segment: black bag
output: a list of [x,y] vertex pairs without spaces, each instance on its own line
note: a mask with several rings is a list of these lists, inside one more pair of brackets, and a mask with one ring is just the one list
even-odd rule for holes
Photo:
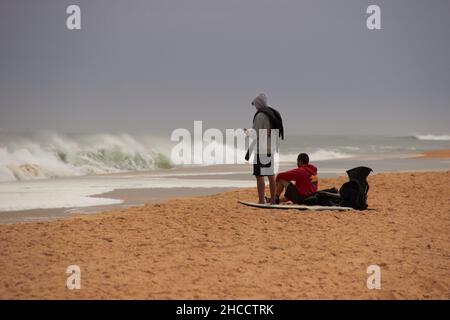
[[340,195],[337,189],[335,188],[330,188],[332,189],[328,189],[320,190],[312,195],[303,200],[302,204],[309,205],[332,206],[339,206],[340,204]]
[[367,178],[370,173],[372,169],[365,167],[357,167],[346,171],[349,177],[349,181],[343,184],[339,190],[340,196],[340,206],[351,207],[360,210],[364,210],[368,208],[367,201],[367,194],[369,190],[369,186],[367,182]]

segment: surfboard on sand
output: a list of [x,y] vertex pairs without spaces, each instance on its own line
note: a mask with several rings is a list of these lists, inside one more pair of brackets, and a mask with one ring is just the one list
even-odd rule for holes
[[354,209],[350,207],[330,206],[312,206],[293,204],[281,204],[275,205],[265,204],[261,204],[253,202],[241,201],[237,201],[241,204],[249,206],[258,208],[273,209],[294,209],[301,210],[324,211],[347,211],[354,210]]

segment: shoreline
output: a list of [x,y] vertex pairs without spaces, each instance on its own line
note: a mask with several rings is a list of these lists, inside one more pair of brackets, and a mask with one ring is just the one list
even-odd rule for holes
[[[29,223],[49,221],[54,221],[58,219],[64,219],[79,215],[94,215],[109,211],[126,209],[134,207],[140,207],[148,203],[157,203],[166,201],[172,199],[181,199],[195,196],[212,195],[239,188],[221,188],[215,187],[213,188],[170,188],[170,194],[167,194],[167,189],[161,188],[119,189],[103,193],[92,195],[93,198],[103,198],[105,197],[113,199],[122,200],[123,202],[119,204],[103,205],[84,207],[56,208],[42,208],[13,211],[4,211],[0,212],[0,224],[10,224]],[[177,193],[177,196],[173,196],[172,193]]]
[[[438,172],[381,173],[369,176],[370,191],[368,200],[371,211],[335,212],[301,212],[294,210],[257,209],[239,205],[236,200],[254,200],[256,196],[254,188],[229,191],[213,195],[182,198],[90,215],[78,215],[52,221],[17,224],[0,225],[0,244],[2,252],[0,259],[0,299],[338,299],[450,299],[450,271],[448,263],[450,251],[450,204],[445,196],[450,193],[450,171]],[[68,290],[65,286],[67,265],[79,264],[82,274],[81,290]],[[367,278],[366,267],[373,264],[379,265],[383,273],[381,290],[368,290],[365,285]],[[347,177],[321,179],[321,188],[340,186]]]
[[[235,190],[253,190],[256,188],[223,187],[201,188],[180,187],[176,188],[143,188],[123,189],[119,188],[106,192],[92,195],[93,198],[106,198],[120,200],[124,201],[119,204],[100,205],[84,207],[39,208],[13,211],[0,211],[0,225],[29,223],[48,222],[79,216],[90,215],[97,215],[112,211],[123,210],[145,206],[147,204],[164,203],[168,201],[174,200],[213,195]],[[446,172],[450,169],[441,169],[433,170],[421,169],[423,170],[409,171],[383,172],[379,174],[387,174],[396,173],[403,174],[426,173],[441,173]],[[321,178],[320,181],[341,178],[347,179],[345,173],[332,178]]]
[[[111,184],[111,191],[97,193],[93,193],[87,197],[93,199],[104,199],[112,204],[102,204],[78,207],[72,206],[26,209],[0,211],[0,224],[53,220],[77,214],[94,214],[109,210],[123,209],[133,206],[141,206],[148,202],[162,201],[179,197],[212,194],[241,187],[236,186],[222,187],[217,186],[189,188],[189,180],[203,181],[205,185],[218,178],[224,179],[230,183],[242,181],[247,181],[252,185],[253,178],[248,165],[236,165],[232,166],[220,165],[213,165],[199,168],[173,168],[169,170],[163,170],[136,172],[127,172],[104,175],[76,177],[63,177],[48,181],[49,183],[68,184],[78,183],[82,181],[93,184],[97,180],[102,180],[100,186]],[[406,157],[398,157],[373,160],[364,160],[364,164],[374,169],[374,173],[393,172],[401,173],[416,172],[442,172],[449,169],[450,163],[446,159],[450,158],[450,149],[428,151]],[[318,161],[316,163],[319,169],[320,179],[332,177],[346,176],[345,170],[361,164],[362,158],[353,159]],[[159,179],[179,179],[182,187],[161,188],[157,187],[124,187],[110,182],[119,181],[139,181],[149,181],[154,178]],[[292,168],[293,164],[281,163],[280,171]],[[24,182],[33,186],[46,180]],[[113,203],[120,199],[121,203]]]

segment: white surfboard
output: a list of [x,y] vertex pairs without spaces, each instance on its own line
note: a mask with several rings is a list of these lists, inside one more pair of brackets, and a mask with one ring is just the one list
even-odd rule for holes
[[237,201],[242,204],[253,207],[269,209],[294,209],[301,210],[324,211],[345,211],[354,210],[354,209],[350,207],[330,206],[312,206],[293,204],[281,204],[275,205],[265,204],[261,204],[253,202],[241,201]]

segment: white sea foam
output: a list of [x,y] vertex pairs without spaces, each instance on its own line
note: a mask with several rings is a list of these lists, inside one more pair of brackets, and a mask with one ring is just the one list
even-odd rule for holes
[[189,179],[167,178],[156,177],[149,175],[138,175],[127,178],[115,175],[104,176],[39,180],[17,181],[0,183],[0,211],[14,211],[43,208],[57,208],[86,207],[100,205],[121,204],[121,200],[90,196],[97,195],[117,189],[165,188],[185,187],[186,188],[228,188],[235,187],[239,188],[250,187],[254,185],[254,181],[215,179]]
[[424,135],[415,135],[415,138],[419,140],[426,141],[450,141],[450,135],[437,135],[428,134]]
[[[318,161],[326,160],[339,159],[349,158],[353,156],[352,154],[342,152],[333,150],[322,149],[318,149],[316,150],[308,153],[311,162]],[[292,153],[290,154],[281,154],[280,157],[280,162],[296,162],[298,154],[294,154]]]
[[128,171],[135,171],[171,167],[170,160],[163,154],[155,149],[145,145],[128,134],[116,135],[101,134],[84,136],[76,138],[50,133],[46,133],[30,137],[14,137],[8,140],[4,139],[0,142],[0,181],[27,180],[34,179],[109,173]]

